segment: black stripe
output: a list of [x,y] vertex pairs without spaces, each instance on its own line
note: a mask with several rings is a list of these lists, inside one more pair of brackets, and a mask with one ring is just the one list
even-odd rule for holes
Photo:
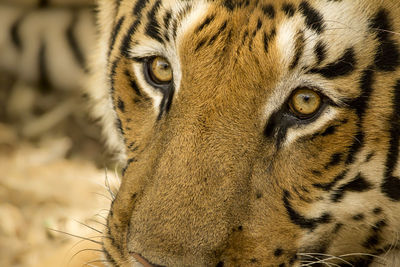
[[117,37],[118,34],[120,33],[121,27],[124,22],[126,17],[124,16],[122,16],[122,17],[118,19],[117,23],[115,24],[113,28],[111,37],[109,50],[108,54],[108,58],[110,56],[115,44]]
[[237,8],[241,8],[249,6],[250,2],[249,0],[224,0],[223,5],[223,6],[231,11],[232,11]]
[[382,239],[381,237],[381,233],[383,230],[383,228],[387,226],[387,224],[385,220],[380,220],[371,227],[371,234],[367,239],[367,240],[363,242],[363,246],[368,249],[371,249],[377,246],[381,243]]
[[331,216],[329,213],[325,213],[320,216],[322,217],[314,218],[307,218],[303,216],[295,210],[293,208],[290,203],[289,199],[291,198],[290,194],[288,191],[284,190],[283,198],[284,206],[291,221],[295,224],[302,228],[306,229],[313,230],[320,224],[325,224],[330,222],[331,220]]
[[216,34],[212,37],[210,39],[208,43],[208,45],[212,45],[221,33],[224,33],[222,32],[226,29],[227,23],[227,21],[225,21]]
[[292,70],[297,67],[297,66],[304,51],[304,43],[305,41],[304,34],[303,32],[299,32],[297,35],[295,47],[295,53],[292,61],[290,65],[289,64],[289,69]]
[[270,19],[274,19],[275,17],[275,10],[273,6],[274,5],[269,4],[268,5],[264,5],[262,8],[264,14],[268,16]]
[[133,23],[129,28],[127,32],[124,37],[120,47],[121,54],[126,57],[129,57],[129,48],[130,50],[132,36],[134,35],[137,30],[139,25],[140,25],[140,20],[138,19],[133,22]]
[[119,8],[122,1],[123,0],[116,0],[116,4],[117,10]]
[[134,16],[141,17],[141,13],[142,11],[146,6],[149,1],[150,0],[138,0],[135,5],[133,10],[133,14]]
[[344,179],[347,174],[348,171],[346,170],[334,177],[335,178],[331,181],[333,182],[325,183],[316,183],[312,185],[316,188],[317,188],[321,189],[325,191],[329,191],[339,182]]
[[157,0],[147,15],[148,21],[145,32],[148,36],[156,40],[161,43],[163,43],[164,42],[161,35],[160,30],[161,30],[156,15],[161,5],[161,0]]
[[316,133],[311,136],[310,140],[312,140],[320,136],[323,137],[329,136],[335,134],[337,130],[337,128],[349,122],[347,121],[349,120],[345,119],[340,121],[340,124],[334,125],[332,125],[321,131]]
[[331,157],[330,161],[326,164],[324,168],[327,169],[331,168],[332,167],[337,166],[342,161],[343,157],[342,153],[334,153]]
[[118,98],[118,101],[117,106],[120,111],[124,113],[125,111],[125,105],[124,101],[120,98]]
[[346,192],[364,192],[372,189],[372,185],[359,173],[353,180],[348,183],[341,186],[337,189],[335,191],[331,196],[332,201],[335,202],[339,202],[343,197]]
[[234,2],[233,4],[233,0],[225,0],[224,2],[224,6],[231,11],[233,11],[235,7]]
[[370,23],[370,29],[376,34],[378,39],[380,43],[376,51],[375,60],[375,65],[379,70],[386,71],[395,71],[399,67],[400,63],[400,54],[399,47],[398,43],[390,38],[390,35],[394,32],[391,23],[389,19],[389,13],[386,9],[381,9],[372,20]]
[[283,10],[285,14],[289,17],[295,16],[294,15],[296,11],[296,7],[293,4],[287,3],[286,3],[282,5],[282,12]]
[[262,25],[263,24],[261,19],[259,18],[257,22],[257,24],[256,28],[252,33],[250,37],[249,46],[249,50],[252,51],[253,47],[254,39],[260,29],[261,29]]
[[20,34],[20,27],[22,23],[26,16],[25,14],[17,18],[11,26],[10,29],[10,35],[12,43],[20,52],[23,48],[23,46]]
[[319,41],[316,46],[314,50],[314,52],[317,58],[317,66],[321,64],[326,58],[326,45],[321,41]]
[[[111,90],[112,96],[114,96],[115,86],[115,77],[117,73],[116,70],[120,61],[120,59],[115,59],[117,60],[113,61],[111,66],[110,73]],[[113,99],[114,101],[114,98]]]
[[319,74],[325,77],[325,78],[332,79],[339,77],[348,75],[352,73],[355,69],[356,62],[354,48],[350,48],[345,51],[345,52],[343,56],[336,61],[331,63],[326,66],[322,68],[316,68],[312,69],[307,73],[314,74]]
[[215,35],[210,39],[210,43],[208,44],[211,44],[213,39],[215,39],[221,34],[224,32],[227,26],[227,21],[225,21],[222,25],[218,31],[216,35]]
[[120,118],[117,118],[116,120],[116,124],[115,124],[117,128],[122,135],[125,135],[122,124],[122,120],[121,122]]
[[79,46],[78,42],[75,35],[75,28],[79,20],[78,21],[79,17],[75,12],[72,16],[71,21],[66,31],[66,36],[67,42],[70,47],[75,58],[78,64],[82,69],[86,69],[84,54],[83,53]]
[[171,19],[172,18],[172,14],[171,11],[168,11],[164,16],[164,20],[163,18],[164,23],[164,27],[167,29],[169,28]]
[[157,120],[161,120],[162,117],[164,113],[168,113],[169,112],[172,105],[173,97],[175,93],[175,87],[172,85],[168,86],[170,87],[164,89],[163,92],[163,96],[162,100],[160,104],[160,111]]
[[276,35],[276,31],[275,28],[273,29],[272,30],[270,34],[266,34],[268,33],[264,32],[263,40],[264,44],[264,49],[267,54],[269,50],[269,45],[271,41],[275,36]]
[[195,51],[197,52],[200,48],[204,46],[206,42],[206,39],[201,39],[203,40],[200,40],[196,46]]
[[393,111],[392,115],[388,123],[390,123],[390,146],[388,152],[386,163],[385,176],[384,182],[382,183],[381,188],[382,192],[393,201],[400,201],[400,178],[394,176],[394,171],[398,162],[399,154],[400,132],[400,80],[398,80],[396,85],[394,88],[394,94],[393,101],[392,105]]
[[310,4],[306,1],[302,1],[299,7],[300,12],[302,13],[305,18],[305,20],[307,27],[314,30],[318,33],[322,33],[325,27],[323,21],[323,17],[317,10],[310,6]]
[[249,33],[247,29],[246,29],[242,38],[242,45],[245,43],[249,35]]
[[164,16],[163,22],[165,30],[164,35],[165,40],[168,42],[170,41],[168,40],[170,40],[168,31],[170,26],[171,18],[172,20],[172,15],[171,11],[168,11]]
[[204,20],[204,22],[202,23],[196,28],[195,33],[199,33],[201,31],[215,19],[215,15],[214,14],[209,16]]
[[121,54],[126,57],[129,57],[129,51],[131,43],[132,36],[137,32],[138,27],[141,23],[142,11],[146,6],[149,1],[150,0],[138,0],[135,5],[133,10],[133,14],[136,18],[135,20],[130,26],[122,41],[120,48]]
[[348,155],[346,160],[346,164],[350,164],[354,162],[355,155],[358,153],[364,142],[364,134],[362,130],[362,126],[364,119],[365,112],[369,104],[369,100],[373,90],[372,86],[374,82],[374,71],[370,68],[373,68],[370,66],[363,72],[360,83],[361,95],[356,99],[347,104],[351,107],[356,110],[356,113],[360,121],[357,123],[358,129],[357,133],[354,139],[355,139],[349,150]]
[[177,34],[178,20],[179,19],[174,19],[173,24],[172,30],[173,38],[176,38]]
[[128,70],[125,70],[125,74],[129,82],[131,88],[135,91],[136,95],[146,101],[150,101],[151,99],[147,96],[143,95],[139,88],[138,84],[137,83],[134,78],[133,78]]
[[39,71],[39,83],[42,90],[48,90],[51,86],[50,80],[49,77],[47,62],[47,48],[45,43],[42,39],[41,44],[39,50],[39,62],[38,60],[39,67],[38,65]]

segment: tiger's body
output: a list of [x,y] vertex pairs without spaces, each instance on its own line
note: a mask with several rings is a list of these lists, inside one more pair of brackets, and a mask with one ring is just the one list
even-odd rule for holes
[[103,243],[105,260],[111,266],[165,266],[400,266],[399,240],[400,220],[400,170],[399,166],[400,106],[400,5],[397,0],[244,0],[185,1],[173,0],[99,0],[98,19],[99,36],[88,87],[94,106],[94,114],[101,118],[111,146],[118,149],[126,162],[121,186],[111,206]]

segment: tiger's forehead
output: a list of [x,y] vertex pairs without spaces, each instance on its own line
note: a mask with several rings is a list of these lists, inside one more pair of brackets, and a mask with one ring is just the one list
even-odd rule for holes
[[[362,39],[361,34],[357,35],[357,32],[363,32],[366,24],[363,18],[368,16],[367,12],[362,12],[358,9],[351,10],[351,6],[362,5],[348,1],[268,1],[200,0],[192,1],[174,0],[140,0],[136,1],[121,1],[114,32],[117,36],[118,27],[127,29],[120,48],[123,54],[133,57],[144,57],[156,54],[163,54],[171,58],[175,57],[184,37],[192,38],[193,45],[197,50],[214,44],[220,33],[227,31],[230,36],[225,40],[240,50],[246,45],[251,53],[254,46],[260,46],[256,39],[262,42],[266,52],[270,51],[269,46],[271,42],[278,42],[278,50],[281,54],[283,62],[287,65],[295,46],[295,42],[299,40],[299,29],[303,29],[304,37],[310,43],[316,43],[319,36],[324,36],[332,43],[331,47],[344,47],[343,42],[348,43],[348,46]],[[348,34],[341,34],[341,28],[344,33],[351,27],[355,34],[350,38]],[[358,21],[350,21],[353,17],[358,17]],[[331,12],[336,9],[342,12]],[[341,45],[337,45],[339,41]]]

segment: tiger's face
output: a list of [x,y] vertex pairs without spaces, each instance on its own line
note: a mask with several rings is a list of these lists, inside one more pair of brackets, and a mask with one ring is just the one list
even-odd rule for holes
[[101,38],[98,62],[97,84],[104,89],[104,104],[114,108],[105,112],[105,122],[110,132],[118,128],[118,138],[127,157],[127,163],[119,191],[111,206],[104,243],[105,255],[112,266],[131,266],[137,261],[149,266],[293,266],[364,264],[373,261],[373,255],[381,255],[396,249],[400,224],[400,171],[398,167],[400,124],[400,36],[400,4],[395,0],[334,0],[196,1],[163,0],[113,1],[100,1],[100,21]]

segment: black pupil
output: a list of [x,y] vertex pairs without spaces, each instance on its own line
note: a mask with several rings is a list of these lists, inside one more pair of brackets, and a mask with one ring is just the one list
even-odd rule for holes
[[163,61],[159,62],[159,66],[162,70],[166,70],[169,69],[169,64],[165,62],[161,62]]
[[310,101],[311,97],[308,95],[303,95],[303,100],[306,104],[307,103]]

